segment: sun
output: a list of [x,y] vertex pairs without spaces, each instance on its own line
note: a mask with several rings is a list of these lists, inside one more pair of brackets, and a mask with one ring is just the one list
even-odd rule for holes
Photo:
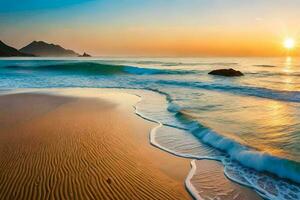
[[285,39],[283,44],[286,49],[290,50],[294,48],[295,46],[295,40],[292,38],[287,38]]

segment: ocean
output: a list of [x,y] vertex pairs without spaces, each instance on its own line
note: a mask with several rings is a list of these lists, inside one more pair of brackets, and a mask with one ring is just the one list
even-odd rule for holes
[[[74,59],[66,58],[4,59],[0,60],[0,91],[13,90],[23,88],[118,88],[140,96],[142,100],[136,105],[136,113],[142,117],[161,124],[153,130],[150,138],[152,144],[175,155],[195,159],[207,159],[220,161],[223,165],[225,175],[231,180],[250,187],[265,199],[300,199],[300,58],[283,57],[277,58],[110,58],[84,58]],[[226,77],[207,75],[212,69],[233,68],[244,73],[243,77]],[[188,189],[196,197],[192,188]],[[198,167],[194,162],[193,168]],[[194,184],[190,182],[187,187]]]

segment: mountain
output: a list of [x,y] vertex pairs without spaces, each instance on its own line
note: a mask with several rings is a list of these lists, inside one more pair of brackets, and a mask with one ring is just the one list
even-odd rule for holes
[[33,41],[33,42],[19,50],[23,53],[32,54],[37,56],[50,57],[76,57],[80,55],[71,50],[65,49],[62,47],[58,45],[52,44],[47,43],[43,41]]
[[29,54],[23,53],[14,48],[7,45],[0,40],[0,57],[19,57],[34,56]]

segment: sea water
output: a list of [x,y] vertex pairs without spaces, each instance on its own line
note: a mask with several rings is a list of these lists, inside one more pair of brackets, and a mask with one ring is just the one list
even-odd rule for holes
[[[250,187],[263,197],[269,199],[300,199],[300,69],[299,58],[285,58],[107,58],[73,59],[42,58],[34,59],[8,59],[0,60],[0,86],[1,90],[23,88],[71,88],[75,87],[88,88],[123,88],[142,97],[142,101],[136,105],[137,113],[143,117],[161,124],[151,134],[151,142],[158,147],[176,155],[196,159],[214,159],[223,163],[226,176],[231,180]],[[226,77],[207,75],[212,69],[233,68],[244,73],[243,77]]]

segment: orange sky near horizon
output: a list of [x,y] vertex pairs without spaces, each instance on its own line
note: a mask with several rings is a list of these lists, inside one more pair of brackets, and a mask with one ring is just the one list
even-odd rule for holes
[[[291,36],[269,32],[263,34],[247,31],[234,31],[230,32],[222,31],[203,31],[192,28],[189,30],[186,28],[170,28],[168,27],[164,30],[160,29],[158,30],[152,29],[147,30],[139,28],[122,29],[122,33],[111,31],[95,31],[93,36],[93,34],[82,37],[85,34],[78,33],[69,38],[69,31],[59,34],[64,38],[58,42],[74,49],[87,49],[95,55],[113,55],[160,56],[164,55],[169,56],[244,56],[276,56],[297,55],[298,49],[296,48],[288,53],[283,44],[285,38]],[[74,40],[80,41],[80,46],[72,44]],[[53,40],[56,39],[54,34]]]
[[[234,56],[275,56],[300,55],[297,43],[300,42],[300,27],[298,27],[300,20],[300,14],[299,10],[300,2],[296,0],[291,0],[288,5],[284,0],[265,1],[255,0],[251,2],[247,1],[222,0],[192,0],[188,2],[177,0],[172,1],[157,0],[142,2],[135,0],[113,1],[77,0],[75,5],[62,5],[61,1],[46,1],[42,4],[35,0],[28,0],[30,4],[16,7],[11,3],[9,9],[5,10],[3,5],[0,9],[0,39],[10,45],[20,48],[34,40],[41,40],[51,43],[59,44],[65,48],[72,49],[80,53],[84,51],[96,56]],[[296,48],[288,52],[283,45],[283,40],[288,37],[295,38]]]

